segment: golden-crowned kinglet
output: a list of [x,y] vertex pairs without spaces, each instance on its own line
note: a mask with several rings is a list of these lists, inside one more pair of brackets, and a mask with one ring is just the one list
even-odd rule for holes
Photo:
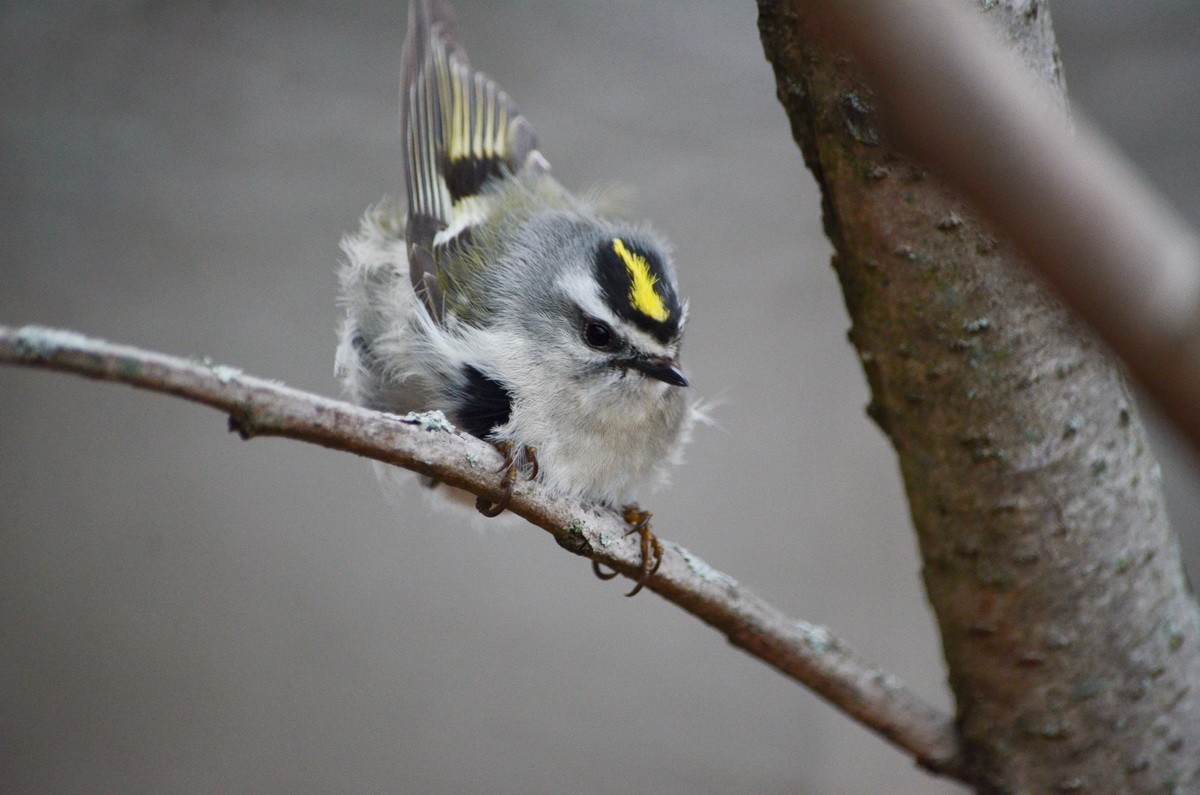
[[[391,412],[440,409],[460,428],[505,450],[509,490],[518,469],[538,478],[552,489],[596,505],[626,506],[625,517],[642,535],[643,569],[637,591],[661,561],[661,547],[647,528],[649,515],[630,504],[643,490],[661,483],[689,434],[696,411],[682,390],[688,383],[677,361],[688,306],[680,298],[667,244],[648,227],[607,216],[595,203],[572,196],[551,175],[528,122],[494,81],[472,69],[456,37],[452,18],[441,0],[413,0],[401,74],[401,134],[408,208],[403,212],[385,203],[366,212],[359,231],[342,241],[347,260],[340,275],[346,311],[337,360],[338,372],[352,398],[364,406]],[[497,514],[504,506],[480,502],[480,511]]]

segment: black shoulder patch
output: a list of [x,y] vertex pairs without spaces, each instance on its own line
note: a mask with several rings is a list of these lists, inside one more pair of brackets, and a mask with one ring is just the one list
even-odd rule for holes
[[507,423],[511,413],[511,394],[506,387],[499,382],[485,375],[475,367],[468,365],[463,368],[464,385],[460,401],[454,412],[454,419],[457,425],[472,435],[483,440],[488,440],[494,429]]
[[612,238],[599,244],[595,256],[596,277],[608,305],[616,315],[628,321],[665,344],[679,335],[682,321],[682,309],[673,284],[667,275],[661,255],[651,248],[623,238]]
[[456,204],[463,198],[479,194],[486,182],[493,178],[502,177],[507,165],[501,157],[482,157],[468,156],[447,163],[443,170],[444,176],[452,201]]

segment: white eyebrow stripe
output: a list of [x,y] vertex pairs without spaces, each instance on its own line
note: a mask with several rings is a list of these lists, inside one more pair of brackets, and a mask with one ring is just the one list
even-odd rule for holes
[[568,273],[559,277],[556,284],[568,297],[575,301],[584,312],[607,323],[622,336],[631,342],[636,349],[657,355],[671,355],[670,348],[629,322],[615,315],[600,297],[598,286],[594,279],[579,273]]
[[619,324],[618,318],[614,315],[601,298],[599,293],[598,286],[594,280],[581,273],[565,273],[557,279],[556,284],[563,292],[567,296],[576,302],[584,312],[609,323],[616,328]]
[[622,334],[632,341],[635,347],[650,354],[668,356],[672,355],[670,348],[632,324],[625,321],[620,321],[619,328]]

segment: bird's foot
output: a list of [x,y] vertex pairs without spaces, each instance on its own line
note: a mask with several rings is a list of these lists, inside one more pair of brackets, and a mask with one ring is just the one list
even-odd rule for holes
[[[661,565],[665,549],[650,528],[651,512],[642,510],[636,503],[622,507],[622,518],[630,527],[626,534],[627,536],[636,533],[640,536],[640,545],[642,556],[640,575],[635,586],[626,596],[631,597],[640,592],[649,580],[658,570]],[[599,579],[608,580],[617,576],[617,572],[604,572],[598,562],[593,561],[593,571]]]
[[497,471],[502,473],[501,481],[502,493],[499,501],[492,503],[483,497],[477,497],[476,508],[480,513],[489,518],[497,516],[507,508],[519,473],[524,465],[528,465],[530,471],[527,479],[531,480],[537,477],[539,469],[535,446],[522,445],[520,454],[514,455],[511,442],[503,441],[495,444],[496,449],[504,456],[503,464]]

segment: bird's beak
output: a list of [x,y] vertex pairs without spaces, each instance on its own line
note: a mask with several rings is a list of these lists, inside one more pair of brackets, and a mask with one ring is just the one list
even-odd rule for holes
[[649,377],[674,386],[685,387],[690,384],[679,368],[678,362],[673,359],[663,356],[639,356],[627,361],[627,365]]

